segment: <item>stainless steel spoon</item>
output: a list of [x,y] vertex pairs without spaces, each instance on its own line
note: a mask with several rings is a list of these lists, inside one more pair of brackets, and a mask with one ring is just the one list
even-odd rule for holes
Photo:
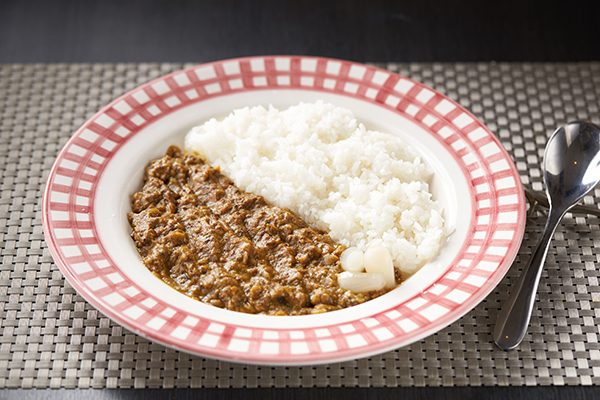
[[590,122],[576,121],[567,124],[557,129],[547,143],[544,158],[544,181],[550,208],[548,218],[542,235],[527,265],[522,272],[508,299],[504,305],[496,323],[493,336],[496,344],[503,350],[510,350],[519,345],[527,331],[543,266],[548,250],[550,240],[564,215],[600,181],[600,128]]

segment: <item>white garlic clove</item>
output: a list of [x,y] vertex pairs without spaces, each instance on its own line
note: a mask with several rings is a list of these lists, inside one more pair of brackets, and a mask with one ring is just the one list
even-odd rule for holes
[[381,273],[368,273],[346,271],[338,275],[338,282],[341,288],[357,293],[363,293],[384,288],[386,283],[385,278]]
[[364,256],[363,251],[356,247],[350,247],[341,254],[340,259],[341,264],[342,268],[346,271],[355,272],[360,272],[364,271],[364,266],[363,262]]
[[364,265],[367,273],[381,273],[385,279],[385,287],[389,289],[394,288],[396,285],[393,261],[389,252],[384,246],[376,246],[366,250],[364,254]]

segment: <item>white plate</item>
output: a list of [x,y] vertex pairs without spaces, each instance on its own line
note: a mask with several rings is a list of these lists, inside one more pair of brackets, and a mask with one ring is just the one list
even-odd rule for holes
[[[519,176],[508,154],[490,131],[464,108],[426,86],[388,71],[346,61],[300,56],[270,56],[227,60],[193,67],[156,79],[116,99],[84,124],[64,147],[51,170],[44,193],[43,220],[46,239],[55,261],[72,286],[101,312],[132,331],[150,339],[190,353],[225,360],[268,365],[311,365],[364,357],[405,346],[442,329],[472,309],[500,282],[517,253],[525,227],[525,201]],[[318,315],[281,317],[242,314],[212,307],[186,297],[155,278],[142,264],[131,239],[126,215],[130,210],[131,195],[140,188],[143,171],[151,160],[163,156],[170,143],[182,146],[186,131],[210,118],[225,116],[236,108],[261,104],[280,108],[320,99],[348,108],[369,128],[397,135],[418,149],[436,172],[432,188],[435,198],[444,203],[446,221],[456,229],[439,255],[392,292],[359,306]]]

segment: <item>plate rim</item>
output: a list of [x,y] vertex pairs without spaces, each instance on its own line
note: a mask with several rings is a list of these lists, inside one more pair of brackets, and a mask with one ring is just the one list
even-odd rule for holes
[[[525,200],[518,172],[510,156],[493,133],[469,111],[446,96],[423,84],[388,70],[355,62],[322,57],[304,56],[275,55],[271,56],[256,56],[236,58],[195,65],[158,77],[127,92],[108,103],[90,118],[77,130],[60,151],[49,173],[44,190],[42,209],[42,219],[46,241],[55,262],[69,283],[74,286],[78,293],[104,314],[118,323],[138,334],[167,346],[190,353],[229,361],[268,365],[301,365],[337,362],[375,354],[410,344],[444,328],[460,318],[482,301],[504,276],[517,255],[524,232],[525,222]],[[313,353],[289,355],[293,360],[283,360],[270,354],[224,352],[222,348],[202,348],[202,352],[198,352],[197,346],[190,346],[188,342],[183,345],[165,339],[165,335],[156,330],[139,329],[114,308],[108,307],[102,297],[87,287],[60,251],[52,226],[53,219],[50,215],[53,203],[51,197],[53,193],[54,179],[66,152],[89,126],[103,116],[114,114],[115,106],[128,99],[135,93],[152,91],[159,83],[168,81],[172,83],[176,76],[186,75],[188,79],[195,74],[200,78],[199,69],[203,73],[224,65],[238,65],[240,72],[230,76],[237,76],[247,72],[252,77],[262,77],[261,71],[252,71],[253,62],[265,64],[267,62],[274,64],[277,72],[276,59],[299,63],[306,59],[317,65],[313,75],[317,73],[318,68],[324,69],[325,79],[337,77],[340,82],[349,83],[361,82],[359,78],[354,78],[351,74],[352,69],[369,73],[373,82],[376,76],[387,77],[376,96],[380,96],[389,109],[398,97],[398,101],[394,107],[401,107],[402,101],[408,99],[400,97],[398,92],[388,83],[391,77],[397,87],[402,80],[405,86],[409,86],[406,96],[415,88],[419,89],[417,96],[426,91],[439,100],[435,106],[441,109],[440,104],[444,102],[447,112],[443,117],[458,110],[458,115],[451,114],[457,119],[461,118],[469,124],[475,124],[484,131],[479,133],[489,143],[495,144],[499,160],[509,161],[506,169],[500,171],[515,181],[512,191],[517,200],[514,204],[517,214],[512,247],[508,245],[508,250],[495,273],[490,276],[494,279],[484,281],[474,293],[480,293],[475,299],[473,295],[436,320],[435,324],[423,325],[416,329],[409,339],[374,341],[368,344],[368,350],[363,346],[345,347],[343,352],[318,351]],[[428,99],[417,112],[424,112],[428,115],[440,116],[433,105],[428,105]],[[331,64],[346,71],[346,81],[342,81],[339,75],[331,74],[327,70]],[[431,133],[433,128],[421,120],[410,119]],[[262,87],[243,87],[243,90],[268,90],[274,88],[269,85]],[[362,334],[369,334],[369,327],[364,326],[359,329]],[[343,92],[344,88],[337,94],[352,95],[352,93]],[[285,89],[304,89],[301,87],[289,87]],[[243,72],[243,68],[249,66],[251,70]],[[210,77],[205,82],[213,82]],[[465,128],[457,127],[457,132]],[[199,101],[205,100],[201,95]]]

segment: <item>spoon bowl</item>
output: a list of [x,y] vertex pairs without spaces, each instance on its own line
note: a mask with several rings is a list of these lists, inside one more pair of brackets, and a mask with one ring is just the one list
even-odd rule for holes
[[600,182],[600,127],[586,121],[575,121],[562,126],[555,131],[547,143],[544,158],[544,181],[549,204],[549,215],[542,236],[527,265],[522,272],[499,316],[494,331],[494,341],[501,349],[510,350],[519,345],[527,331],[543,266],[548,250],[550,240],[564,215]]
[[546,190],[551,207],[568,210],[592,189],[600,180],[600,145],[599,141],[600,135],[600,128],[588,122],[573,122],[559,128],[548,141],[544,157],[544,182],[546,186]]

